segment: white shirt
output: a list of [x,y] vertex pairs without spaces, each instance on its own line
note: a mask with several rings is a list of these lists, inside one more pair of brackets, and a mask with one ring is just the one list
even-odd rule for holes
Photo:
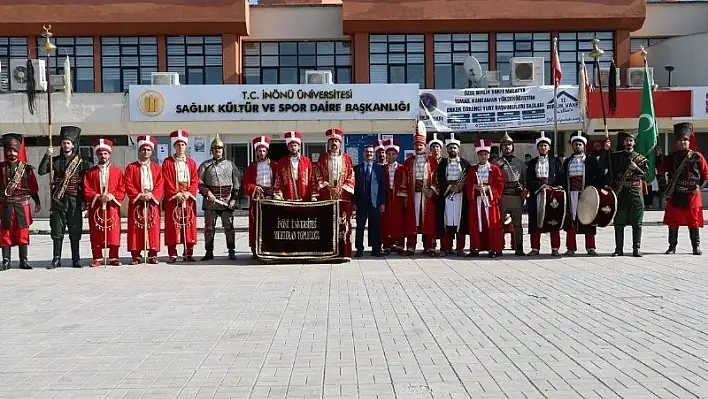
[[256,185],[269,188],[272,187],[271,176],[271,167],[267,161],[260,161],[257,165]]
[[176,178],[178,183],[190,183],[190,174],[187,162],[186,157],[182,159],[174,158],[175,162],[175,166]]
[[339,176],[341,168],[342,168],[342,161],[343,159],[341,155],[331,155],[330,153],[330,168],[331,176],[330,176],[334,181]]
[[140,170],[141,176],[141,186],[143,192],[150,192],[154,189],[153,178],[151,168],[151,163],[149,160],[145,162],[141,162]]
[[462,167],[459,161],[459,158],[448,158],[448,164],[446,170],[446,180],[458,180],[462,173]]
[[548,157],[546,156],[539,156],[538,161],[536,165],[536,176],[539,178],[548,178],[549,176],[549,164]]
[[415,164],[415,180],[424,180],[426,176],[425,169],[425,167],[428,161],[427,156],[428,155],[416,155]]
[[479,164],[477,170],[478,180],[478,184],[486,184],[488,183],[489,175],[490,170],[489,163],[485,163],[487,164]]
[[102,192],[106,190],[107,190],[108,184],[110,177],[110,162],[106,162],[105,164],[99,164],[100,180],[100,187]]
[[389,170],[388,168],[389,188],[393,189],[395,185],[395,173],[398,165],[397,161],[393,163],[388,165]]
[[297,180],[298,178],[298,170],[300,158],[300,156],[295,156],[297,157],[290,157],[291,166],[293,179]]
[[576,176],[583,176],[585,172],[585,166],[584,162],[586,157],[584,153],[580,155],[573,155],[569,163],[568,170],[569,176],[573,177]]

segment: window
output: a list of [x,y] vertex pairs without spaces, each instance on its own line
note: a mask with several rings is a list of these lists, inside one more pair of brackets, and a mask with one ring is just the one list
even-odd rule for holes
[[559,57],[563,74],[561,84],[577,85],[580,67],[580,62],[584,54],[589,79],[592,83],[595,79],[598,73],[594,71],[594,61],[589,55],[592,49],[592,45],[591,40],[596,36],[600,40],[599,47],[605,51],[604,55],[599,59],[600,69],[609,68],[611,62],[614,56],[613,53],[614,37],[613,32],[564,32],[559,34],[559,39],[558,43],[559,51]]
[[545,73],[545,84],[550,84],[551,80],[550,72],[551,52],[551,40],[550,33],[496,33],[496,40],[497,62],[497,70],[500,71],[502,76],[509,76],[511,79],[511,64],[510,62],[513,57],[544,57]]
[[158,67],[157,54],[157,37],[102,37],[101,41],[102,47],[102,64],[103,92],[127,92],[130,85],[151,84],[151,72],[157,72]]
[[421,88],[425,88],[425,73],[424,34],[410,34],[406,35],[369,35],[370,57],[370,83],[418,83]]
[[223,84],[223,59],[222,36],[171,36],[167,38],[167,68],[168,72],[176,72],[180,74],[180,83],[185,84]]
[[[475,57],[479,62],[482,68],[483,73],[489,70],[489,34],[478,34],[459,33],[457,34],[434,34],[434,65],[435,89],[458,89],[471,87],[467,72],[463,65],[465,59],[471,55]],[[479,76],[480,80],[485,76]]]
[[662,42],[670,37],[655,37],[651,38],[630,38],[630,54],[635,52],[641,50],[642,47],[647,48],[653,45]]
[[10,58],[18,58],[27,60],[28,56],[28,43],[26,37],[0,37],[0,90],[5,91],[9,90],[10,78],[11,78],[10,63]]
[[[94,68],[93,37],[58,37],[53,41],[57,48],[50,58],[50,73],[56,75],[63,75],[66,57],[68,56],[70,61],[71,69],[72,91],[79,93],[89,93],[94,91]],[[46,55],[42,50],[41,46],[45,39],[40,37],[37,41],[37,51],[40,58],[45,59]]]
[[332,72],[334,83],[346,84],[352,82],[351,69],[351,56],[350,41],[290,41],[288,42],[244,42],[244,67],[245,83],[250,84],[292,84],[305,83],[305,72],[311,70],[327,70]]

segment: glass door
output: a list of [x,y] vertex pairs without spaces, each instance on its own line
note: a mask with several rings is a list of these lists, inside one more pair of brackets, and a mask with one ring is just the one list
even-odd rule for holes
[[308,157],[314,162],[318,162],[320,155],[327,153],[326,143],[305,143],[303,151],[303,155]]
[[249,164],[251,144],[245,143],[239,143],[237,144],[225,144],[225,153],[226,159],[231,160],[239,170],[241,178],[241,189],[239,193],[239,196],[236,207],[240,209],[248,209],[248,199],[245,195],[245,190],[243,186],[243,176],[244,176]]

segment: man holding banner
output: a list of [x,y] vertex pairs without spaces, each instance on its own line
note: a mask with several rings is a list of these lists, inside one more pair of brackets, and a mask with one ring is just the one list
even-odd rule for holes
[[259,136],[251,140],[256,154],[256,160],[250,164],[245,174],[243,183],[247,194],[250,198],[249,205],[249,246],[252,252],[252,258],[256,258],[256,201],[262,199],[271,199],[273,195],[274,169],[275,165],[268,157],[268,153],[271,141],[270,137],[266,136]]

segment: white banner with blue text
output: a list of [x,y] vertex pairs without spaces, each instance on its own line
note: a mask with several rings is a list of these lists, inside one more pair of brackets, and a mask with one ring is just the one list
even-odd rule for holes
[[179,121],[191,122],[210,121],[242,121],[341,120],[415,120],[419,112],[418,97],[420,87],[416,84],[332,84],[308,85],[173,85],[129,86],[130,121],[166,122]]
[[[429,130],[441,132],[519,129],[554,125],[554,86],[531,86],[525,87],[491,88],[478,88],[454,90],[421,90],[419,96],[420,118]],[[571,124],[580,123],[582,119],[578,103],[578,86],[558,86],[557,95],[557,120],[559,124]]]

